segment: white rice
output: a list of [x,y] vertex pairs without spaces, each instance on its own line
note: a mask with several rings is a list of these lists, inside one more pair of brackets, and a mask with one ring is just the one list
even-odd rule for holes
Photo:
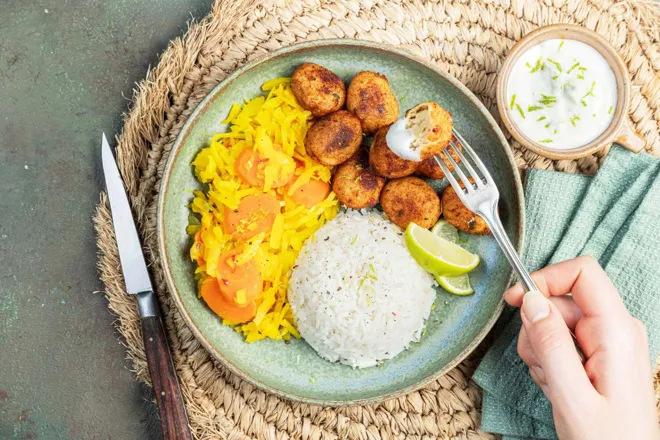
[[300,253],[290,279],[288,297],[301,335],[323,358],[355,367],[370,367],[392,358],[409,347],[410,343],[419,341],[435,297],[433,277],[420,267],[410,255],[406,247],[402,231],[377,212],[347,210],[315,232],[314,239],[307,240]]

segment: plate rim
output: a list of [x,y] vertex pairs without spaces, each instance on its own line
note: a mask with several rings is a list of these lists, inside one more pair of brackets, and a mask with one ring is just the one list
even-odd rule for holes
[[[308,397],[280,390],[259,380],[236,366],[222,355],[204,336],[192,319],[184,305],[174,282],[170,268],[166,244],[164,224],[164,213],[165,197],[174,164],[189,134],[191,127],[200,117],[209,104],[227,87],[242,74],[274,58],[278,58],[293,53],[321,47],[338,46],[350,46],[358,48],[366,48],[400,56],[430,69],[457,88],[486,119],[503,147],[510,168],[513,172],[516,201],[518,206],[519,223],[518,227],[519,237],[514,245],[519,254],[523,248],[525,231],[525,207],[523,187],[519,172],[514,160],[511,148],[497,122],[486,108],[472,92],[452,75],[418,56],[393,46],[364,40],[344,39],[321,39],[292,44],[255,58],[237,69],[216,85],[196,107],[183,126],[174,142],[163,172],[160,184],[157,205],[157,229],[158,249],[169,294],[189,329],[211,356],[220,362],[233,373],[249,383],[271,394],[290,400],[310,404],[337,407],[353,405],[364,405],[378,403],[416,391],[442,376],[460,364],[483,341],[498,319],[504,307],[503,296],[499,300],[496,308],[468,346],[442,368],[413,384],[394,391],[360,399],[338,400]],[[510,270],[509,285],[514,278],[513,269]]]

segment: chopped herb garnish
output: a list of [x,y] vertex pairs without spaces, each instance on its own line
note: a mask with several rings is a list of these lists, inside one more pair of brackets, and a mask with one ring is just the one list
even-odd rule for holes
[[545,140],[541,140],[538,142],[545,143],[551,143],[554,141],[551,139],[543,139]]
[[546,116],[542,116],[538,118],[537,121],[537,122],[542,121],[548,118]]
[[553,134],[557,134],[557,129],[554,129],[553,132]]
[[405,96],[401,98],[400,101],[401,103],[402,101],[402,103],[406,101],[407,98]]
[[528,112],[531,112],[543,109],[543,107],[534,105],[535,106],[528,106]]
[[595,113],[594,112],[592,116],[595,117],[598,115]]
[[358,235],[356,235],[351,242],[351,245],[354,245],[356,242],[358,238]]
[[510,106],[511,111],[514,107],[516,98],[516,94],[513,94],[511,98],[510,105]]
[[585,102],[587,101],[581,100],[581,104],[585,107],[586,107],[589,105]]
[[579,67],[580,63],[578,62],[574,64],[568,69],[567,74],[570,74],[571,71],[578,67]]
[[542,57],[539,57],[535,65],[530,71],[530,73],[534,73],[540,69],[543,70],[545,65],[544,65]]
[[533,67],[528,63],[530,62],[526,62],[525,65],[529,68],[531,69]]
[[613,106],[610,106],[608,109],[608,115],[612,113],[613,109]]
[[556,95],[549,95],[541,94],[542,98],[545,99],[551,99],[555,100],[557,99]]
[[311,377],[309,379],[310,383],[312,383],[312,384],[316,382],[315,378]]
[[582,66],[578,67],[578,70],[582,72],[588,71],[587,70],[587,68],[585,67]]
[[551,124],[550,123],[547,123],[547,125],[546,123],[544,127],[546,128],[549,128]]
[[583,75],[578,75],[577,78],[583,80],[585,79]]
[[523,110],[520,105],[516,103],[515,106],[518,111],[522,117],[524,120],[525,118],[525,114]]
[[593,93],[595,85],[596,85],[596,81],[593,81],[590,88],[589,92],[588,92],[581,98],[583,99],[589,96],[595,96],[595,94]]
[[559,78],[559,75],[555,75],[550,78],[553,80],[555,80]]
[[549,58],[547,58],[547,61],[553,64],[561,74],[562,70],[563,71],[560,63],[557,62]]
[[564,40],[562,39],[559,45],[558,50],[558,51],[561,50],[561,49],[564,44]]
[[580,119],[579,115],[575,115],[569,119],[571,124],[575,127],[576,125],[575,121]]

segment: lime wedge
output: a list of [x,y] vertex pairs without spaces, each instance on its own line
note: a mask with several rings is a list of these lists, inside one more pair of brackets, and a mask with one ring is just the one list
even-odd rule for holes
[[459,236],[457,228],[450,224],[445,220],[439,220],[433,227],[431,230],[432,233],[442,238],[453,243],[457,243],[459,239]]
[[472,294],[475,291],[471,287],[468,274],[464,274],[456,277],[451,277],[435,276],[436,280],[441,287],[450,293],[456,295],[463,296]]
[[411,222],[405,232],[405,239],[407,247],[411,255],[419,265],[429,272],[435,275],[454,277],[467,273],[473,269],[478,265],[480,260],[478,255],[473,254],[465,250],[459,246]]

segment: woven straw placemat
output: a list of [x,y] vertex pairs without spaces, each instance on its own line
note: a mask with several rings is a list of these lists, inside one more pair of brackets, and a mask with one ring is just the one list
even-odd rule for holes
[[[484,439],[495,437],[479,431],[481,392],[470,379],[479,358],[476,354],[429,386],[411,394],[376,405],[335,409],[294,403],[272,396],[239,379],[213,360],[190,332],[168,295],[157,250],[155,211],[159,182],[170,150],[185,121],[203,97],[236,68],[265,53],[300,41],[327,38],[351,38],[372,40],[400,47],[439,65],[469,87],[495,115],[495,86],[497,70],[509,49],[520,37],[539,26],[554,23],[577,23],[599,32],[610,41],[626,61],[634,83],[630,113],[634,126],[648,141],[647,152],[660,156],[660,12],[653,2],[578,0],[549,0],[534,2],[520,0],[456,1],[293,0],[280,2],[245,0],[218,0],[209,16],[191,25],[185,36],[172,41],[158,64],[137,87],[118,142],[118,161],[143,239],[166,325],[176,368],[181,382],[193,432],[198,439],[225,438],[315,439],[346,438],[371,439],[403,438]],[[94,221],[98,236],[99,256],[98,265],[111,311],[117,315],[116,327],[123,337],[137,377],[148,384],[149,379],[135,301],[125,294],[114,236],[106,198],[103,194]],[[594,173],[603,154],[574,161],[549,161],[512,142],[516,163],[522,169],[530,167],[575,172]]]

